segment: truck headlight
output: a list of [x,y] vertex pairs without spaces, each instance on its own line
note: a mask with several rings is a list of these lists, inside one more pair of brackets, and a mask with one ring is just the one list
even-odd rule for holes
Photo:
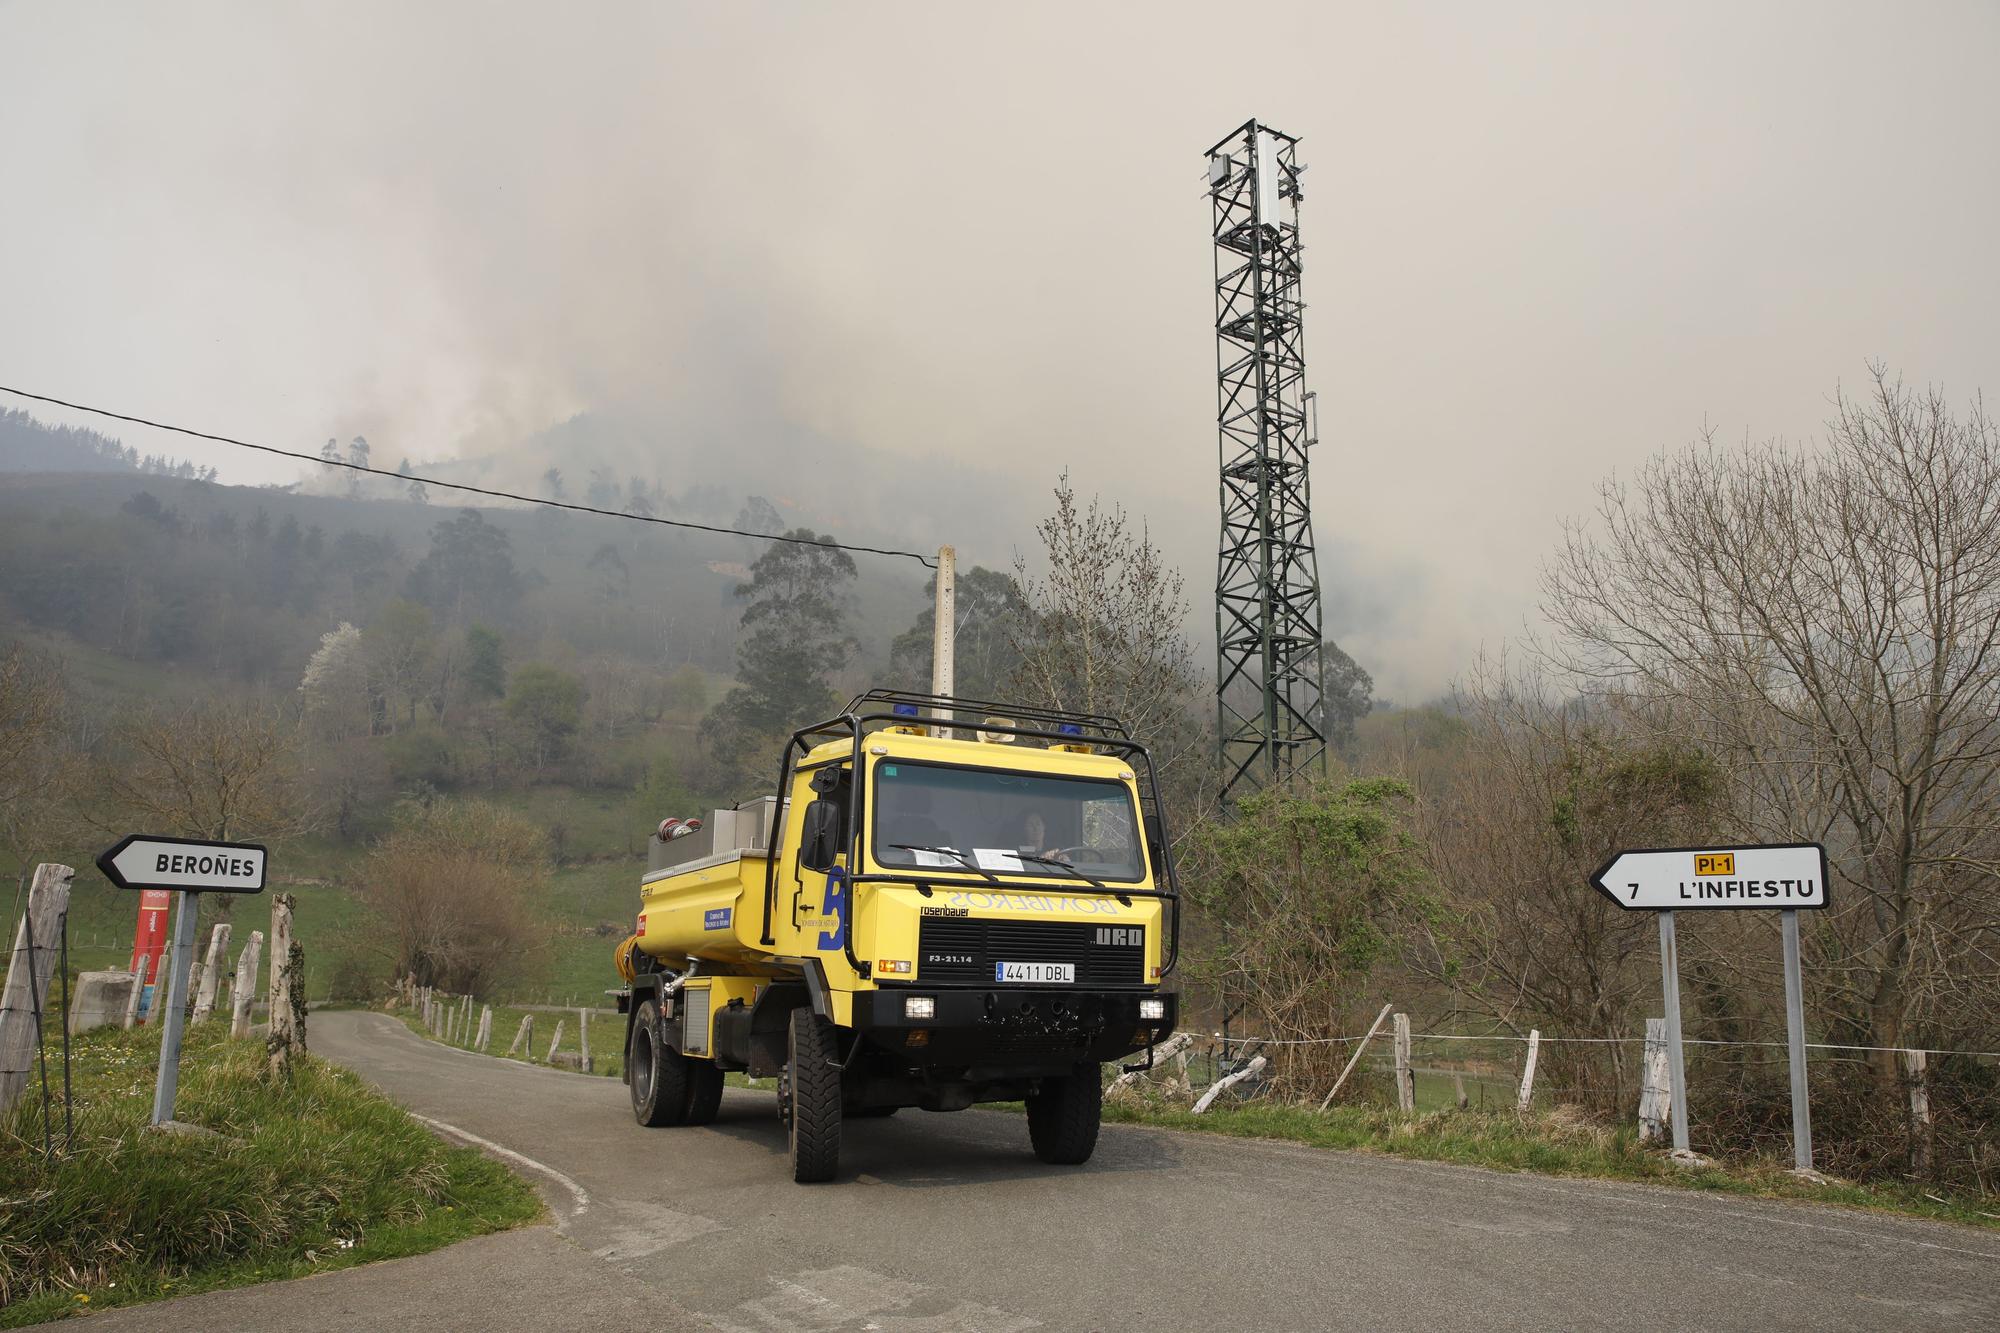
[[1139,1015],[1142,1020],[1162,1020],[1165,1016],[1165,1001],[1161,998],[1142,998],[1139,1003]]
[[935,1018],[935,998],[930,996],[912,995],[905,997],[904,1008],[904,1015],[906,1019],[930,1020]]

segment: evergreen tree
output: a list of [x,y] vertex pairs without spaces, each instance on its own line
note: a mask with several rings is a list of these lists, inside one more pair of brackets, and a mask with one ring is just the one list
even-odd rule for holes
[[522,581],[512,559],[511,546],[506,533],[469,508],[453,519],[434,526],[431,549],[410,575],[409,595],[430,606],[450,623],[462,623],[474,616],[496,616],[506,610],[520,595]]
[[493,699],[502,697],[506,691],[506,675],[503,640],[497,632],[482,625],[474,624],[467,629],[465,635],[466,662],[464,674],[468,690],[476,699]]
[[[960,573],[955,588],[954,693],[964,698],[1006,701],[1021,657],[1013,642],[1014,627],[1024,612],[1019,583],[1006,572],[974,566]],[[935,577],[925,585],[926,606],[910,627],[893,641],[891,649],[891,678],[897,687],[927,692],[931,682],[935,604]]]
[[705,719],[702,732],[718,759],[732,768],[759,756],[751,753],[766,742],[806,722],[830,715],[838,706],[830,679],[845,667],[856,645],[844,626],[850,600],[848,588],[858,573],[850,555],[838,549],[796,543],[829,540],[801,527],[785,535],[796,541],[773,543],[751,567],[751,581],[737,586],[736,595],[747,600],[740,622],[744,634],[738,647],[738,684]]

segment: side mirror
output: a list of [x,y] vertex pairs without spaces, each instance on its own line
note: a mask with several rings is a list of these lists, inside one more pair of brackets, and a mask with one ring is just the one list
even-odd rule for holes
[[844,821],[839,801],[821,796],[806,807],[803,821],[798,863],[805,869],[820,872],[830,872],[836,864]]
[[1165,838],[1163,821],[1157,812],[1147,812],[1143,818],[1143,829],[1149,860],[1156,882],[1165,876]]

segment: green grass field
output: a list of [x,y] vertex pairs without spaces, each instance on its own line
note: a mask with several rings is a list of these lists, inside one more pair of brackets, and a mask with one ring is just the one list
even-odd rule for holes
[[[351,1073],[303,1055],[288,1083],[267,1080],[262,1041],[232,1041],[220,1023],[188,1030],[175,1117],[212,1134],[172,1135],[146,1130],[158,1060],[158,1031],[109,1029],[74,1039],[74,1135],[67,1140],[59,1103],[45,1125],[37,1088],[15,1108],[0,1139],[0,1324],[7,1328],[109,1307],[307,1274],[417,1253],[540,1218],[543,1209],[532,1187],[475,1150],[447,1146]],[[45,1126],[54,1138],[54,1154],[44,1158]]]

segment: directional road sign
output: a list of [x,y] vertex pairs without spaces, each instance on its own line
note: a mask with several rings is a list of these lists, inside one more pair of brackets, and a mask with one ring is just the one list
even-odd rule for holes
[[1771,909],[1787,910],[1816,909],[1827,907],[1827,864],[1823,846],[1798,844],[1635,849],[1621,852],[1592,875],[1592,883],[1621,907],[1634,910]]
[[128,889],[170,889],[193,893],[207,892],[260,893],[265,885],[267,849],[259,844],[211,842],[156,835],[130,834],[95,858],[97,866],[115,886]]

